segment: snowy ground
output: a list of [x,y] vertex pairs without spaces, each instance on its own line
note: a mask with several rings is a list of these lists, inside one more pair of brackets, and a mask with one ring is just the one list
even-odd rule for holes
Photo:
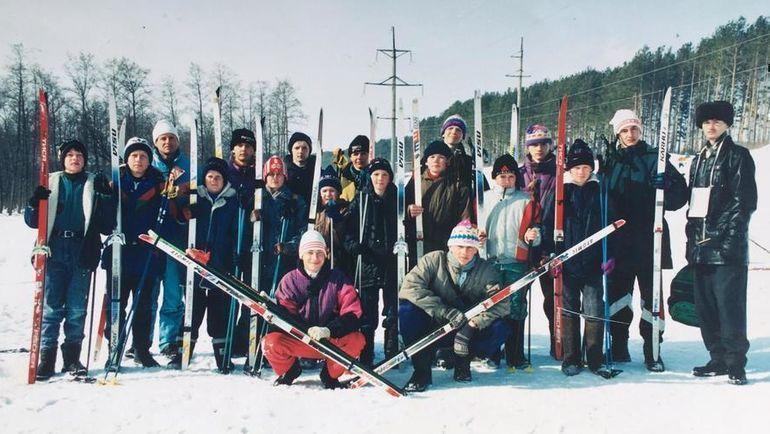
[[[700,379],[690,376],[691,368],[708,360],[698,330],[669,320],[662,352],[668,371],[652,375],[642,367],[641,340],[637,337],[638,305],[632,329],[637,336],[631,344],[633,362],[622,366],[624,373],[610,381],[586,373],[570,378],[563,377],[558,364],[547,356],[547,326],[541,309],[542,295],[535,289],[532,346],[535,373],[474,372],[474,382],[457,386],[448,372],[434,371],[434,385],[428,392],[397,400],[372,387],[358,390],[322,391],[316,371],[304,374],[293,387],[274,388],[269,381],[237,375],[216,375],[209,343],[202,342],[189,372],[138,369],[128,360],[118,387],[73,383],[60,376],[47,384],[26,385],[27,353],[0,353],[0,418],[3,432],[304,432],[353,432],[357,433],[406,432],[644,432],[762,432],[767,424],[766,408],[770,398],[770,321],[766,314],[770,299],[770,270],[770,255],[752,244],[752,269],[749,275],[748,309],[751,349],[748,355],[748,387],[726,385],[725,378]],[[0,223],[5,247],[0,250],[0,351],[28,346],[32,307],[33,273],[28,257],[35,235],[18,216],[1,216]],[[751,237],[761,245],[770,247],[770,230],[764,227],[770,219],[768,183],[770,179],[770,146],[755,151],[761,209],[753,216]],[[684,264],[684,211],[667,214],[674,241],[674,260],[677,268]],[[386,374],[400,386],[409,378],[409,369]],[[99,359],[92,373],[98,376],[104,361]],[[666,273],[666,290],[673,273]]]

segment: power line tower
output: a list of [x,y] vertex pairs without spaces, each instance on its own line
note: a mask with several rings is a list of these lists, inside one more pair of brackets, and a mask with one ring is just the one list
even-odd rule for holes
[[[523,78],[532,77],[529,75],[523,75],[523,58],[524,54],[523,47],[523,36],[520,39],[520,49],[518,55],[512,55],[511,57],[515,59],[519,59],[519,67],[518,71],[514,74],[506,74],[506,77],[518,78],[517,95],[517,100],[518,116],[516,120],[517,125],[515,131],[519,132],[520,137],[520,127],[522,95],[522,84]],[[515,158],[520,159],[523,155],[514,155]],[[522,149],[521,145],[518,149]]]
[[387,49],[378,49],[377,54],[381,53],[392,59],[392,75],[380,82],[365,82],[364,85],[381,86],[390,86],[392,94],[392,109],[390,118],[381,118],[392,120],[392,128],[391,135],[392,139],[391,146],[391,165],[395,160],[395,152],[397,140],[397,115],[396,111],[397,107],[397,87],[413,87],[417,86],[422,87],[422,84],[416,84],[408,83],[402,79],[397,74],[397,58],[409,52],[411,60],[411,50],[396,49],[395,40],[395,30],[393,26],[391,27],[392,37],[392,47]]

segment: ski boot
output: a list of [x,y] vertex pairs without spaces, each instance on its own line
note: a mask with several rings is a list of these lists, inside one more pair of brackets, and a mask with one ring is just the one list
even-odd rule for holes
[[472,378],[470,366],[471,356],[461,356],[455,355],[454,371],[453,376],[454,380],[458,382],[471,382]]
[[36,380],[41,381],[45,381],[51,378],[55,373],[55,368],[57,353],[57,349],[55,348],[42,348],[40,354],[40,359],[36,373]]
[[745,370],[742,368],[730,368],[728,375],[728,382],[733,385],[745,385],[749,383],[746,377]]
[[61,345],[61,349],[63,358],[63,362],[62,373],[68,373],[74,376],[82,376],[86,375],[86,367],[81,363],[79,359],[81,351],[81,344],[65,344],[67,343]]
[[409,380],[404,387],[405,392],[424,392],[432,383],[431,359],[430,354],[423,351],[412,356],[411,358],[414,369],[413,373]]
[[455,364],[455,356],[452,348],[439,348],[436,352],[435,366],[442,369],[446,370],[450,370],[454,368]]
[[327,365],[324,363],[319,376],[322,383],[324,389],[340,389],[349,387],[349,383],[342,383],[336,378],[331,377],[328,372]]
[[287,372],[281,375],[275,380],[273,384],[274,386],[285,385],[289,386],[301,375],[302,369],[297,358]]
[[149,350],[150,349],[144,349],[136,348],[135,357],[134,362],[140,365],[144,368],[153,368],[161,366],[153,357]]
[[712,360],[703,366],[693,367],[692,374],[697,377],[711,377],[715,376],[728,375],[728,371],[727,367],[724,363],[718,362]]

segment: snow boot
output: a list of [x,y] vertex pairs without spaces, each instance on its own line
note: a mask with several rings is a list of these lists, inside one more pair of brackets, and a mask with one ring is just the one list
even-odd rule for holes
[[446,348],[440,348],[436,351],[435,366],[442,369],[449,370],[453,369],[455,364],[455,355],[453,350],[450,346]]
[[453,378],[457,382],[472,382],[472,377],[470,367],[471,355],[461,356],[455,355],[454,368]]
[[81,344],[68,344],[66,343],[61,345],[61,349],[63,358],[63,362],[62,373],[69,373],[75,376],[81,376],[86,375],[86,367],[81,363],[79,359],[81,351]]
[[45,381],[51,378],[55,373],[55,367],[57,355],[57,350],[54,346],[53,348],[41,348],[40,358],[36,373],[36,380],[41,381]]
[[744,368],[730,368],[728,375],[728,382],[733,385],[745,385],[748,383],[745,372]]
[[562,315],[562,335],[563,353],[562,372],[568,376],[573,376],[579,374],[582,369],[581,353],[580,322],[580,318],[570,315]]
[[224,342],[220,343],[212,344],[216,365],[219,373],[226,375],[230,373],[233,369],[234,365],[230,359],[225,360],[224,354],[225,346]]
[[645,366],[648,371],[653,372],[665,372],[665,365],[659,353],[658,360],[654,360],[652,353],[652,345],[649,339],[645,339],[643,347],[644,356],[645,360]]
[[384,347],[385,359],[389,359],[394,356],[399,352],[399,348],[398,331],[396,327],[389,327],[384,329]]
[[719,376],[728,374],[728,370],[726,365],[722,362],[716,362],[712,360],[703,366],[693,367],[692,374],[697,377],[708,377]]
[[603,344],[604,326],[601,321],[587,320],[585,323],[585,328],[584,333],[585,341],[586,363],[589,369],[594,372],[600,369],[603,363]]
[[332,378],[329,374],[326,363],[324,363],[319,376],[322,383],[324,389],[335,389],[348,388],[350,383],[342,383],[336,378]]
[[132,359],[136,358],[135,357],[135,353],[136,351],[132,342],[132,344],[129,348],[124,354],[125,358]]
[[424,350],[416,354],[411,357],[414,371],[408,382],[405,385],[404,390],[408,392],[424,392],[432,382],[431,358],[429,350],[428,351]]
[[512,333],[506,340],[504,345],[506,362],[508,368],[513,368],[522,369],[530,365],[524,354],[524,344],[525,320],[511,320],[509,323],[512,329]]
[[134,362],[138,364],[145,368],[150,368],[159,367],[160,365],[153,357],[149,350],[150,349],[139,348],[137,347],[136,349]]
[[631,358],[628,349],[628,338],[617,338],[613,336],[611,342],[611,351],[612,361],[616,363],[626,363],[631,362]]
[[281,375],[275,380],[273,384],[274,386],[285,385],[290,386],[301,374],[303,372],[298,359],[295,359],[295,361],[287,372]]

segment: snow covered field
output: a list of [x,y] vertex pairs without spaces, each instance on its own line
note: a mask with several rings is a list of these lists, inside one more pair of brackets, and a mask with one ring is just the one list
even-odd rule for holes
[[[631,347],[633,362],[619,366],[625,371],[611,381],[586,373],[567,379],[547,353],[547,325],[542,311],[540,290],[533,291],[533,374],[475,371],[473,383],[460,385],[451,380],[451,372],[434,371],[434,385],[428,392],[397,400],[370,386],[359,390],[328,391],[321,389],[317,371],[307,372],[291,387],[272,387],[270,371],[266,380],[238,375],[217,375],[209,342],[203,337],[189,372],[137,368],[128,360],[117,387],[74,383],[59,375],[48,383],[26,384],[28,353],[0,353],[0,432],[218,432],[301,433],[466,432],[696,432],[763,432],[767,424],[767,410],[770,399],[770,270],[770,254],[751,244],[748,304],[750,350],[747,369],[750,384],[741,388],[726,384],[726,378],[701,379],[690,376],[691,368],[708,360],[697,329],[668,320],[662,352],[668,371],[654,375],[644,370],[638,327],[638,298]],[[25,226],[20,216],[1,216],[0,223],[4,243],[0,250],[0,351],[29,346],[33,283],[29,254],[36,234]],[[757,181],[760,191],[759,209],[753,216],[750,237],[759,244],[770,247],[770,230],[765,226],[770,219],[770,145],[753,152],[757,167]],[[684,210],[667,214],[672,234],[675,269],[684,265]],[[407,382],[410,368],[386,374],[400,386]],[[91,372],[99,377],[104,354]],[[99,274],[98,290],[102,292],[104,275]],[[665,289],[674,272],[667,271]]]

